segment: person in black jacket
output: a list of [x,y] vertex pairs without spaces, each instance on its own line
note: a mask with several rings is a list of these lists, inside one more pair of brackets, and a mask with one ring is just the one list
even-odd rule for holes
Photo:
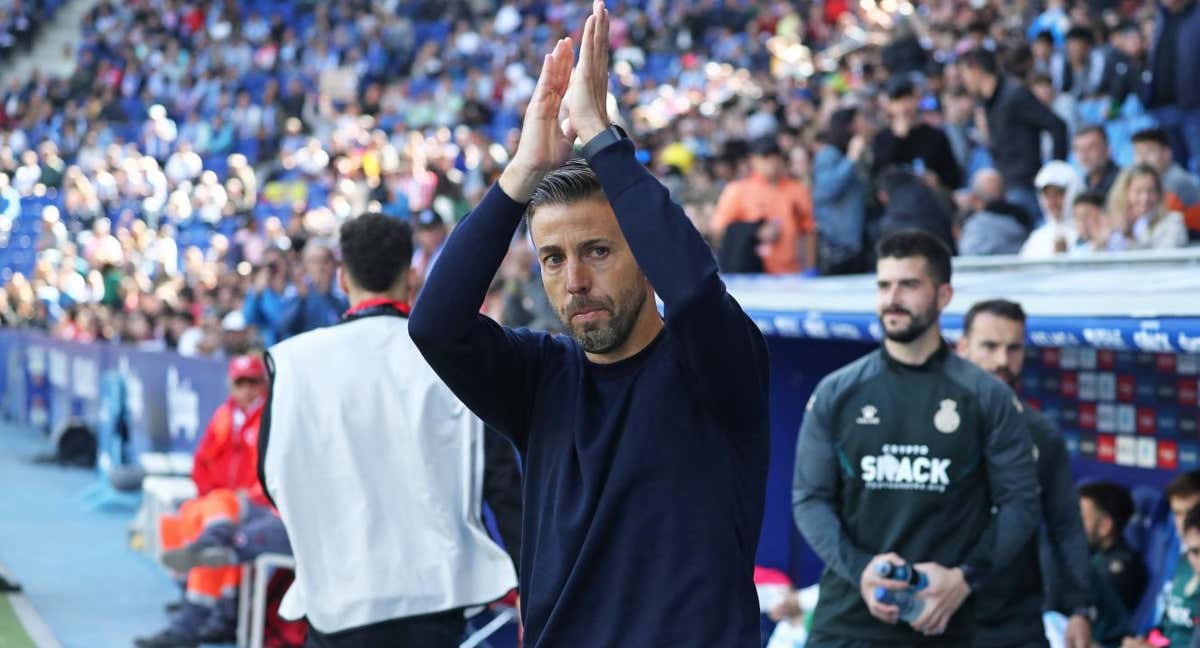
[[1053,159],[1066,160],[1068,152],[1068,133],[1066,124],[1047,106],[1037,99],[1029,89],[1017,80],[1000,75],[995,56],[985,49],[975,49],[964,54],[958,61],[965,87],[982,103],[986,113],[989,146],[995,168],[1003,175],[1008,200],[1023,207],[1030,214],[1041,213],[1033,181],[1043,162],[1041,158],[1041,134],[1049,131],[1053,140]]
[[887,104],[888,128],[880,131],[873,140],[873,176],[890,166],[909,165],[921,176],[931,171],[941,189],[950,191],[959,188],[962,183],[961,172],[947,136],[940,130],[920,121],[918,113],[919,98],[915,84],[908,77],[897,77],[889,83]]
[[[1070,615],[1065,636],[1067,648],[1091,648],[1089,597],[1089,552],[1065,442],[1051,419],[1026,404],[1022,411],[1033,448],[1043,515],[1043,532],[1030,538],[1010,567],[997,575],[975,594],[977,629],[975,648],[1030,648],[1048,646],[1041,620],[1043,608],[1057,610]],[[963,321],[963,335],[958,344],[958,353],[1009,386],[1017,385],[1025,359],[1026,316],[1022,307],[1014,302],[998,299],[978,302],[967,311]],[[1044,595],[1043,588],[1055,595]]]
[[1200,173],[1200,84],[1195,82],[1200,76],[1200,4],[1195,0],[1163,0],[1158,8],[1148,65],[1144,74],[1143,103],[1160,126],[1168,130],[1176,160],[1194,173]]

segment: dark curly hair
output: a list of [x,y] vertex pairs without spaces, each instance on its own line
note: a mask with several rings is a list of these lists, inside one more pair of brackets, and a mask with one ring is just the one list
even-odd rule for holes
[[340,230],[340,247],[344,267],[356,285],[367,291],[381,293],[388,291],[410,266],[413,252],[413,235],[410,226],[403,221],[376,213],[368,213],[349,220],[343,224]]

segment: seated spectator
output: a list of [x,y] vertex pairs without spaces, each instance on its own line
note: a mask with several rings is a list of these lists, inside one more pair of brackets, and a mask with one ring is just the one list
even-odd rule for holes
[[1107,212],[1114,231],[1109,245],[1109,249],[1166,249],[1187,246],[1188,237],[1182,215],[1177,212],[1168,212],[1165,208],[1161,181],[1158,172],[1146,165],[1138,165],[1121,173],[1108,196]]
[[1098,194],[1085,192],[1078,195],[1073,202],[1073,220],[1077,238],[1075,245],[1070,249],[1069,254],[1076,257],[1088,256],[1097,252],[1109,251],[1109,245],[1112,240],[1113,229],[1111,221],[1105,211],[1105,198]]
[[1174,161],[1167,132],[1160,128],[1151,128],[1136,132],[1132,137],[1135,164],[1144,164],[1153,168],[1160,174],[1165,195],[1165,203],[1168,210],[1182,213],[1189,232],[1189,238],[1193,240],[1200,238],[1200,179],[1186,170]]
[[198,495],[185,503],[177,514],[167,515],[158,520],[164,564],[186,579],[185,595],[164,631],[135,640],[137,648],[172,648],[233,641],[236,627],[236,598],[241,572],[236,563],[246,561],[263,552],[290,553],[290,547],[278,517],[270,508],[257,476],[258,432],[267,393],[266,364],[257,356],[238,356],[230,362],[228,373],[232,396],[216,410],[195,453],[193,476]]
[[1120,484],[1105,482],[1088,483],[1079,488],[1079,505],[1091,555],[1091,571],[1093,598],[1096,614],[1093,625],[1093,638],[1103,645],[1114,645],[1130,633],[1132,616],[1145,591],[1148,575],[1141,557],[1125,542],[1124,530],[1134,510],[1133,501],[1128,489]]
[[1055,160],[1045,164],[1035,179],[1035,185],[1039,195],[1039,203],[1042,208],[1043,223],[1032,232],[1020,251],[1022,257],[1032,259],[1042,259],[1068,252],[1077,245],[1079,237],[1074,220],[1071,215],[1076,196],[1082,189],[1082,182],[1073,167],[1064,162]]
[[1121,170],[1111,158],[1108,138],[1103,127],[1093,125],[1080,129],[1075,133],[1073,141],[1073,150],[1076,160],[1084,172],[1084,190],[1105,194],[1109,193]]
[[953,250],[955,246],[952,229],[954,220],[948,208],[944,207],[938,195],[920,178],[905,168],[899,167],[884,171],[879,180],[876,198],[885,210],[878,224],[877,240],[881,239],[891,233],[906,229],[919,229],[936,237]]
[[[755,250],[765,272],[771,274],[793,274],[812,269],[816,260],[816,235],[811,208],[812,201],[808,189],[799,181],[788,177],[782,152],[776,141],[771,138],[753,141],[749,160],[751,173],[749,177],[729,183],[721,194],[711,221],[714,235],[720,239],[731,225],[737,223],[757,223]],[[726,271],[739,271],[727,267]]]
[[279,340],[311,330],[337,323],[348,306],[345,296],[334,286],[334,279],[337,267],[331,247],[316,240],[307,242],[302,252],[302,266],[282,305],[276,335]]
[[1164,588],[1162,604],[1163,608],[1161,616],[1149,635],[1144,638],[1126,638],[1121,648],[1156,648],[1162,646],[1196,646],[1200,639],[1199,623],[1200,617],[1200,505],[1192,508],[1184,515],[1180,528],[1180,549],[1182,554],[1169,584]]
[[1015,254],[1020,251],[1029,233],[1030,216],[1021,207],[1004,201],[1003,177],[994,169],[987,168],[976,172],[971,181],[970,198],[970,212],[964,219],[958,241],[959,254],[965,256]]

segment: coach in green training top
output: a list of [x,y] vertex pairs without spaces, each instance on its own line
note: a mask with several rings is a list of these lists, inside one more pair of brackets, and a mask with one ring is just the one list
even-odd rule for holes
[[[1009,388],[979,368],[953,354],[940,335],[939,315],[952,298],[950,252],[939,240],[918,231],[900,231],[885,238],[879,245],[877,310],[886,339],[880,349],[824,378],[809,401],[798,444],[793,493],[794,517],[801,532],[826,564],[808,646],[854,648],[929,645],[962,646],[972,643],[974,622],[968,595],[998,569],[1005,568],[1034,531],[1041,516],[1032,446],[1023,422],[1021,403]],[[876,601],[874,588],[903,589],[908,583],[880,577],[877,568],[881,563],[910,564],[928,578],[928,587],[916,595],[925,608],[910,624],[899,620],[900,608]]]

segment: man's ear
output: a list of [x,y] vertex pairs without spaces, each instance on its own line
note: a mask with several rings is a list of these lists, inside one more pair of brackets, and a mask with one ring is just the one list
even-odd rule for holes
[[338,266],[336,271],[337,283],[343,294],[348,295],[350,291],[348,279],[344,266]]
[[943,283],[937,287],[937,300],[939,313],[943,311],[951,301],[954,293],[952,285],[949,283]]

